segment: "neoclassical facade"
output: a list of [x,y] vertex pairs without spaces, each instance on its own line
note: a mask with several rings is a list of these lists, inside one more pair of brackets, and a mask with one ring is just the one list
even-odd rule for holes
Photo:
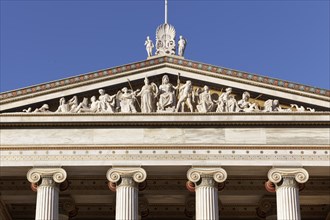
[[85,220],[90,219],[199,219],[246,219],[317,220],[330,218],[330,186],[329,111],[330,91],[286,81],[188,60],[183,57],[186,43],[184,37],[179,37],[176,43],[175,28],[166,22],[157,28],[155,45],[148,36],[145,44],[148,56],[146,60],[42,84],[0,94],[1,114],[1,146],[0,215],[3,220],[58,219]]

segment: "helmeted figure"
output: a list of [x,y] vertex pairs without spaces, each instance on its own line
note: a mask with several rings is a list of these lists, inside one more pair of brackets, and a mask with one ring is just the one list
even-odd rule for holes
[[147,77],[146,76],[144,82],[145,84],[141,90],[137,95],[137,96],[141,96],[141,111],[142,113],[146,113],[155,112],[155,98],[157,97],[158,91],[157,85],[154,83],[149,84],[149,81]]

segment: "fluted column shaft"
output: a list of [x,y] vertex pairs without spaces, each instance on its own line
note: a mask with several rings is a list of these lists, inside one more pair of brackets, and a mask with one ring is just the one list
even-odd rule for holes
[[300,220],[300,214],[299,193],[299,188],[297,183],[294,179],[293,177],[283,177],[283,182],[281,186],[277,187],[276,193],[277,205],[277,210],[278,210],[277,214],[278,220]]
[[218,196],[218,190],[217,183],[221,183],[225,181],[227,177],[227,173],[224,169],[217,167],[196,167],[188,170],[187,175],[188,180],[195,184],[196,200],[196,220],[219,220]]
[[196,187],[196,219],[199,220],[215,220],[219,218],[218,201],[218,190],[216,186],[215,182],[212,177],[202,177],[201,183]]
[[146,174],[145,170],[141,168],[129,167],[122,167],[120,168],[115,168],[109,169],[106,175],[108,180],[113,183],[116,183],[116,220],[138,220],[138,183],[143,182],[146,178]]
[[28,171],[27,178],[32,183],[38,183],[41,179],[41,184],[37,188],[36,212],[35,219],[38,220],[58,220],[59,216],[58,210],[59,206],[59,191],[58,184],[62,182],[66,179],[66,173],[64,169],[58,168],[34,168]]
[[42,183],[38,186],[37,190],[36,213],[35,219],[38,220],[54,219],[58,219],[58,197],[59,191],[58,187],[52,178],[53,177],[45,177],[43,178],[42,179]]
[[305,169],[301,168],[273,168],[268,172],[268,176],[269,180],[275,184],[276,192],[277,216],[278,220],[300,220],[301,218],[300,214],[299,193],[299,188],[298,183],[304,183],[308,181],[309,175]]
[[138,190],[137,185],[133,180],[132,178],[127,177],[123,177],[121,182],[118,187],[117,185],[116,192],[116,218],[117,220],[121,219],[125,219],[129,220],[138,219]]

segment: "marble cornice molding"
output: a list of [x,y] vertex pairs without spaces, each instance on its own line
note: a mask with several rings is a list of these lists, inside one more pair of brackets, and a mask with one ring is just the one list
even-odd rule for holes
[[124,177],[128,178],[132,178],[136,183],[141,183],[146,180],[147,176],[147,175],[146,171],[142,168],[138,167],[114,167],[116,168],[112,168],[107,171],[106,176],[108,180],[109,181],[113,183],[117,183],[120,179]]
[[36,183],[40,181],[42,178],[46,177],[51,178],[57,183],[61,183],[65,181],[67,176],[67,174],[65,170],[61,168],[33,168],[28,171],[27,176],[28,181],[32,183]]
[[188,180],[194,183],[196,183],[201,180],[200,179],[204,177],[213,178],[214,181],[220,183],[224,182],[227,178],[227,173],[223,168],[217,167],[193,167],[188,170],[187,175]]
[[267,174],[269,181],[270,181],[275,184],[276,184],[282,181],[283,178],[287,178],[287,177],[295,179],[297,183],[305,183],[307,182],[309,178],[309,174],[308,173],[305,169],[301,168],[271,168],[273,169],[269,170],[268,175]]

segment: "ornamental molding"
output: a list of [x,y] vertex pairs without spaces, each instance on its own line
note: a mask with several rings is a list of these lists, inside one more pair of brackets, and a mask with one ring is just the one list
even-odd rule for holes
[[273,169],[269,170],[268,175],[269,180],[275,184],[279,183],[284,178],[293,178],[299,183],[305,183],[307,182],[309,178],[309,174],[308,173],[305,169],[301,168],[271,168]]
[[145,180],[146,180],[147,175],[146,171],[142,168],[128,167],[119,167],[115,168],[112,168],[107,171],[106,176],[108,180],[109,181],[115,183],[116,183],[121,179],[125,177],[127,178],[131,178],[137,183],[141,183]]
[[196,183],[201,180],[200,179],[205,177],[212,178],[213,178],[215,182],[221,183],[225,181],[227,178],[227,173],[224,169],[217,167],[196,167],[194,168],[190,168],[187,173],[187,176],[188,180],[194,183]]
[[57,183],[61,183],[65,181],[67,176],[67,174],[65,170],[61,168],[33,168],[28,171],[27,176],[28,181],[32,183],[36,183],[40,181],[42,178],[46,177],[51,178]]
[[153,67],[161,66],[174,65],[179,68],[186,68],[201,72],[211,73],[221,77],[229,77],[233,80],[240,80],[245,79],[246,83],[255,83],[268,87],[272,84],[275,89],[294,93],[305,96],[317,96],[319,98],[329,100],[330,92],[329,90],[320,89],[282,80],[274,79],[253,74],[211,65],[177,58],[169,56],[165,56],[161,57],[156,57],[150,60],[133,63],[93,72],[68,78],[42,84],[8,92],[4,92],[0,94],[0,102],[2,103],[11,102],[20,99],[34,96],[48,93],[82,85],[90,84],[97,81],[103,81],[108,78],[115,77],[124,73],[138,72]]

